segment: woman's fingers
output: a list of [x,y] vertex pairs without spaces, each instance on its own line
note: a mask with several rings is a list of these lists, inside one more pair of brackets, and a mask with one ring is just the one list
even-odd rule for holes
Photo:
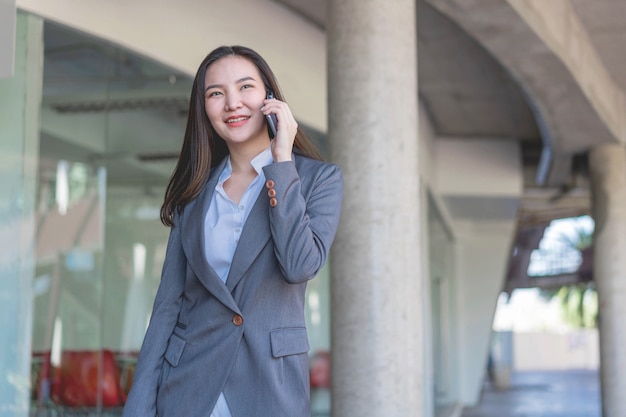
[[298,125],[287,103],[274,99],[264,101],[266,102],[261,111],[266,115],[273,112],[276,116],[278,121],[276,136],[272,142],[272,152],[276,162],[291,160],[291,155],[293,148],[293,144],[297,131]]

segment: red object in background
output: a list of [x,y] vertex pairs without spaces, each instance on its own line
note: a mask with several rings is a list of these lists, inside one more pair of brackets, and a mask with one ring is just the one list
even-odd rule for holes
[[[94,407],[98,405],[98,381],[101,376],[102,399],[101,403],[103,407],[110,407],[121,406],[125,401],[125,396],[120,387],[120,372],[112,352],[107,350],[101,351],[66,351],[62,354],[60,367],[56,371],[55,382],[52,386],[51,395],[54,402],[71,407]],[[100,376],[98,369],[100,365],[100,355],[102,355],[102,371]]]
[[310,382],[312,388],[329,388],[330,386],[331,375],[330,364],[330,353],[327,351],[317,351],[311,359],[310,368]]

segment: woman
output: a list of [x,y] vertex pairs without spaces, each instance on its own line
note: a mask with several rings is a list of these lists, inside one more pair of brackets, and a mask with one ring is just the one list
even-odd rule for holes
[[[172,227],[161,279],[151,318],[138,360],[133,385],[122,415],[129,417],[281,417],[309,416],[308,342],[305,325],[304,306],[306,284],[324,265],[338,225],[342,192],[342,176],[338,167],[321,161],[318,153],[299,129],[268,65],[255,51],[240,46],[218,48],[210,53],[200,65],[194,81],[185,136],[179,160],[167,189],[161,212],[162,223]],[[272,113],[277,121],[275,137],[271,140],[266,119]]]

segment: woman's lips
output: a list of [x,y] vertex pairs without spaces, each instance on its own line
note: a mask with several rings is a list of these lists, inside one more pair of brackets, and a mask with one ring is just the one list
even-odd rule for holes
[[236,127],[241,125],[245,123],[250,117],[248,116],[234,116],[227,119],[226,118],[226,123],[230,126]]

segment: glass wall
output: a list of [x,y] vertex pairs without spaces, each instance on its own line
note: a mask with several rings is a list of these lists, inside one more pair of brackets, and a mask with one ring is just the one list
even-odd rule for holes
[[143,338],[160,275],[169,230],[159,222],[159,212],[164,190],[174,165],[183,134],[191,79],[118,47],[47,22],[44,27],[44,72],[41,125],[36,235],[36,267],[33,290],[32,415],[79,415],[118,414],[132,380],[132,368]]
[[432,329],[434,397],[436,410],[440,412],[453,404],[457,396],[454,390],[454,358],[456,342],[454,337],[455,333],[454,324],[455,310],[454,293],[455,289],[454,280],[454,258],[452,237],[433,200],[429,198],[428,213],[429,253],[429,261],[431,285],[431,305]]
[[[6,64],[7,52],[14,54],[14,76],[0,78],[0,281],[0,416],[24,417],[28,415],[30,402],[30,351],[32,332],[32,291],[34,271],[35,192],[37,181],[37,167],[39,143],[39,118],[42,80],[43,35],[43,22],[38,18],[20,13],[13,17],[16,24],[14,50],[2,50],[0,61]],[[11,16],[2,15],[0,20],[11,21]],[[10,13],[11,7],[3,9]]]
[[[169,230],[160,223],[159,212],[166,186],[174,166],[182,140],[192,79],[106,42],[48,22],[44,26],[45,50],[36,223],[36,268],[33,288],[32,399],[31,415],[119,415],[132,381],[133,368],[147,325],[160,276]],[[328,272],[325,268],[309,288],[306,312],[310,331],[311,355],[324,358],[329,348]],[[328,389],[322,378],[312,392],[318,415],[329,415]],[[323,146],[323,135],[311,131],[314,141]]]

